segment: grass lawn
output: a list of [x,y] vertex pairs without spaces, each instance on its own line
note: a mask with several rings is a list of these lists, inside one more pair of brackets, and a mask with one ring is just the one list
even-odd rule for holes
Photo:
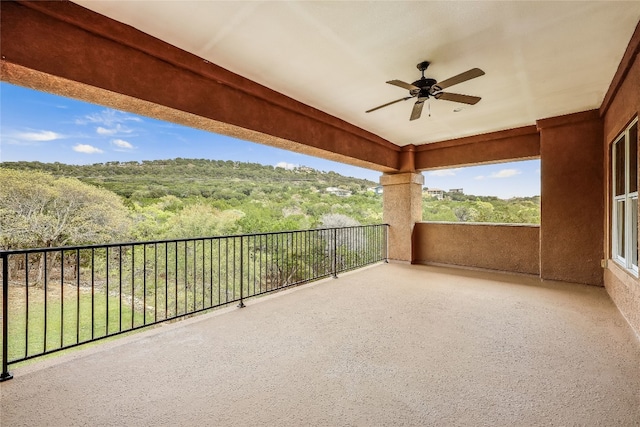
[[177,316],[187,315],[192,311],[205,309],[220,304],[217,291],[195,287],[176,294],[175,288],[159,288],[157,295],[150,294],[150,289],[145,300],[141,292],[133,301],[129,294],[111,290],[108,297],[105,290],[97,288],[92,292],[91,288],[66,285],[62,288],[58,285],[47,288],[46,297],[43,287],[10,286],[9,291],[8,358],[9,362],[105,337]]
[[[8,361],[88,341],[131,328],[133,315],[133,326],[143,325],[143,314],[141,310],[132,310],[130,304],[123,299],[121,306],[119,296],[109,296],[107,317],[107,299],[104,290],[96,290],[92,298],[91,291],[65,285],[64,291],[60,293],[60,288],[49,290],[46,296],[42,288],[32,287],[27,290],[23,287],[10,287],[8,346]],[[27,297],[29,307],[27,312]]]

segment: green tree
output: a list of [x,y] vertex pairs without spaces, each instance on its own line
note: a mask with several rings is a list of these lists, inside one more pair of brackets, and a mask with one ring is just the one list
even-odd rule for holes
[[133,203],[131,215],[132,215],[134,224],[132,230],[132,236],[135,240],[142,241],[155,240],[167,234],[167,224],[170,218],[175,215],[172,211],[164,207],[162,203],[157,203],[147,206],[142,206],[137,203]]
[[474,214],[470,220],[476,222],[500,222],[499,220],[497,221],[494,217],[494,206],[492,203],[485,201],[478,200],[473,203],[473,208]]
[[119,197],[112,192],[83,183],[74,178],[56,178],[47,173],[0,168],[0,201],[0,246],[4,248],[49,247],[73,244],[99,243],[113,241],[128,236],[131,224],[128,211]]
[[173,238],[191,238],[233,234],[239,231],[238,220],[244,216],[243,212],[232,209],[220,211],[206,204],[195,204],[186,207],[172,217],[167,221],[166,232],[166,237]]
[[361,225],[358,221],[346,215],[342,214],[337,214],[327,214],[323,215],[320,219],[320,224],[322,228],[347,227]]

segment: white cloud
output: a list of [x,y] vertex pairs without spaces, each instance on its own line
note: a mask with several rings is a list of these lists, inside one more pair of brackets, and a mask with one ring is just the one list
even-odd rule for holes
[[138,122],[142,122],[142,119],[136,116],[126,113],[111,109],[105,109],[98,113],[90,114],[75,120],[76,124],[84,125],[85,124],[100,124],[109,127],[116,125],[119,123],[123,123],[131,121]]
[[284,162],[278,162],[275,167],[279,168],[283,168],[287,170],[292,170],[297,168],[298,166],[298,165],[290,163]]
[[116,147],[123,150],[132,150],[135,148],[132,144],[127,141],[120,139],[115,139],[111,141],[111,144]]
[[486,177],[482,175],[481,175],[474,177],[474,180],[484,180]]
[[520,171],[516,169],[504,169],[497,172],[492,173],[490,177],[493,178],[506,178],[521,174],[521,171]]
[[86,144],[78,144],[73,147],[74,151],[82,153],[90,154],[103,153],[103,150],[100,149],[96,147]]
[[46,130],[40,130],[42,131],[22,132],[17,132],[12,135],[14,138],[23,141],[39,142],[50,141],[64,138],[64,136],[55,132]]
[[116,124],[115,127],[107,128],[100,126],[96,128],[96,133],[107,136],[111,135],[120,134],[129,134],[133,132],[133,130],[120,124]]
[[457,172],[460,168],[456,168],[452,169],[441,169],[428,172],[428,175],[433,176],[443,177],[446,176],[455,176]]
[[115,129],[107,129],[103,127],[97,127],[95,132],[101,135],[112,135],[118,131]]

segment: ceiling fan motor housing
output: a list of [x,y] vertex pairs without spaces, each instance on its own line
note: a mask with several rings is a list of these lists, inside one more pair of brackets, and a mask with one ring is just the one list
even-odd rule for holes
[[432,91],[432,87],[436,87],[437,80],[423,77],[422,78],[412,83],[412,85],[421,89],[419,90],[411,90],[410,93],[413,97],[414,96],[418,95],[419,98],[427,98],[431,95],[433,95],[434,91]]

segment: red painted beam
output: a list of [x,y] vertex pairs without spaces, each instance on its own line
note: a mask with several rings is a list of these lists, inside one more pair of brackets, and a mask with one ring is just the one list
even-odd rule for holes
[[272,90],[126,25],[67,1],[41,2],[4,2],[0,4],[0,28],[2,63],[2,80],[42,90],[52,91],[109,106],[114,106],[135,113],[180,123],[275,146],[392,173],[399,168],[399,147],[371,133]]

